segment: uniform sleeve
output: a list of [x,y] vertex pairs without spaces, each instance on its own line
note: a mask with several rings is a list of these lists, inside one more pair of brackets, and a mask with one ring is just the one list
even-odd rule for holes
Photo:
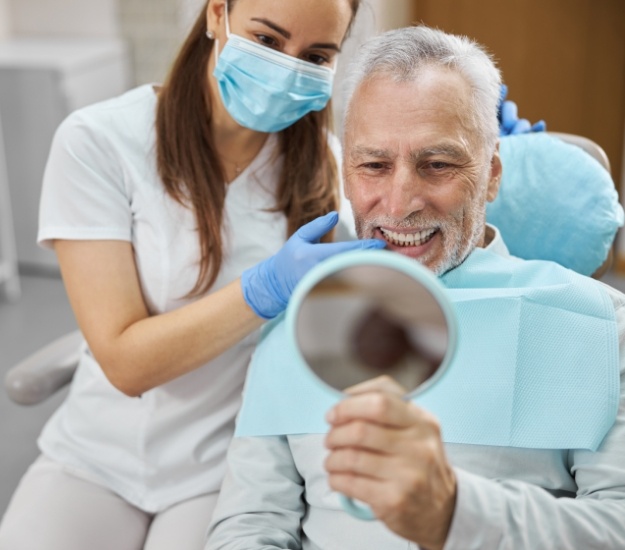
[[620,406],[615,423],[596,452],[577,450],[569,452],[569,466],[578,488],[576,498],[557,498],[538,486],[513,480],[490,480],[457,469],[458,491],[455,514],[444,550],[497,550],[534,548],[601,549],[625,549],[625,312],[622,306],[616,310],[619,329],[621,368],[620,382],[621,392]]
[[296,468],[286,436],[268,437],[233,438],[228,452],[227,471],[209,531],[208,541],[205,550],[252,550],[301,549],[300,524],[305,511],[304,496],[304,482]]
[[44,175],[40,205],[38,243],[44,247],[50,247],[52,239],[101,240],[131,240],[132,217],[130,196],[125,186],[120,156],[116,154],[110,142],[105,136],[105,127],[97,124],[83,113],[78,111],[67,118],[60,126],[54,136]]
[[335,158],[336,162],[340,188],[339,201],[340,199],[339,212],[339,221],[336,228],[335,241],[347,241],[357,239],[353,214],[350,203],[345,196],[342,168],[342,150],[340,142],[336,136],[332,134],[329,137],[329,146],[331,151]]

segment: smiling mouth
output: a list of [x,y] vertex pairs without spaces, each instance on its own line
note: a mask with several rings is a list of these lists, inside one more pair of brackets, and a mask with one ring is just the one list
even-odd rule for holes
[[399,233],[380,227],[379,229],[385,239],[391,244],[401,247],[421,246],[429,241],[437,231],[436,229],[430,229],[419,231],[412,233]]

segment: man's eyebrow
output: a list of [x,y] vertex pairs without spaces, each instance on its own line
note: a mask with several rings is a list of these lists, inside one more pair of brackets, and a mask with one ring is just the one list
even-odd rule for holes
[[443,155],[458,160],[466,159],[466,151],[463,149],[454,145],[441,144],[433,147],[428,147],[411,152],[411,159],[416,162],[421,159],[439,155]]
[[[261,23],[265,25],[276,32],[282,35],[285,39],[290,39],[292,35],[291,33],[270,20],[263,18],[258,18],[254,17],[250,20]],[[309,46],[309,48],[328,49],[340,52],[340,48],[337,44],[333,43],[314,43]]]
[[371,148],[366,146],[361,145],[357,145],[350,149],[349,157],[367,157],[384,158],[388,158],[392,156],[390,151],[386,149]]

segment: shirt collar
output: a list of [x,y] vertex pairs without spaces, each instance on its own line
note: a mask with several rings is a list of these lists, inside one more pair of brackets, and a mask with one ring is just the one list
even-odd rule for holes
[[488,245],[484,247],[484,248],[504,257],[510,257],[509,251],[498,229],[494,225],[487,224],[487,237],[490,232],[491,237],[492,237]]

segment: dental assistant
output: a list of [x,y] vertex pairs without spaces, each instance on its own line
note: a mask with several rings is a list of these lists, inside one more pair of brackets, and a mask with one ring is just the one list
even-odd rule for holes
[[201,549],[224,472],[226,449],[232,435],[246,370],[262,322],[282,312],[299,277],[320,260],[344,250],[384,247],[380,239],[330,243],[340,207],[338,145],[328,129],[330,97],[336,57],[360,3],[356,0],[208,0],[162,86],[144,85],[116,98],[77,111],[65,120],[55,135],[45,175],[41,202],[39,243],[56,251],[69,298],[86,343],[68,397],[45,427],[38,441],[42,454],[24,476],[0,525],[0,550]]

